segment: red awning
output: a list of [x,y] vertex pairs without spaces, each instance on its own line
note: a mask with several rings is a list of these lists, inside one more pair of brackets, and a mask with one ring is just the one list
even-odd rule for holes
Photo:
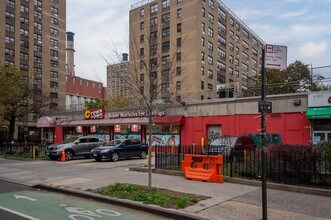
[[39,118],[37,122],[36,127],[41,128],[55,127],[56,126],[56,122],[53,118],[45,116],[44,116],[40,118]]
[[92,125],[100,126],[104,126],[120,124],[148,124],[148,119],[146,118],[116,118],[114,119],[110,119],[90,120],[79,120],[63,121],[58,124],[58,125],[63,127],[82,126],[94,126]]
[[155,117],[154,119],[154,123],[157,124],[183,124],[185,119],[185,117],[183,116],[164,116],[162,117]]

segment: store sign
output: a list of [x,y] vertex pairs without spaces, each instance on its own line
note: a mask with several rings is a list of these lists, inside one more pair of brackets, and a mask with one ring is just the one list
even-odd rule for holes
[[105,109],[89,109],[85,111],[84,116],[86,120],[87,120],[104,119],[105,117]]
[[313,92],[309,93],[308,98],[308,107],[322,107],[331,106],[331,91],[322,91],[318,92]]
[[[141,112],[127,112],[112,114],[111,113],[107,115],[107,118],[113,119],[116,118],[125,118],[142,117],[147,117],[149,113],[140,111]],[[153,113],[152,111],[152,116],[154,116],[161,117],[165,115],[165,111],[154,111]]]

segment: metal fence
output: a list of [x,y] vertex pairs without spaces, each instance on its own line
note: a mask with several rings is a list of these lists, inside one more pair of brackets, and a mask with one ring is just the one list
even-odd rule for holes
[[27,158],[33,158],[33,148],[34,150],[36,159],[37,158],[41,158],[45,157],[45,153],[46,147],[45,145],[37,145],[34,143],[26,143],[28,144],[22,143],[13,143],[15,144],[7,143],[1,143],[0,146],[0,156],[6,157],[10,157],[10,156],[14,157]]
[[[331,151],[319,148],[299,149],[287,149],[267,148],[267,177],[269,181],[291,184],[302,185],[313,185],[318,186],[331,187]],[[219,153],[223,155],[223,165],[222,170],[224,176],[237,177],[256,179],[261,179],[262,165],[261,149],[259,148],[247,150],[241,149],[231,149],[222,147],[202,148],[198,146],[182,146],[180,147],[155,147],[155,169],[177,170],[181,170],[181,162],[186,154],[209,155],[216,155]]]

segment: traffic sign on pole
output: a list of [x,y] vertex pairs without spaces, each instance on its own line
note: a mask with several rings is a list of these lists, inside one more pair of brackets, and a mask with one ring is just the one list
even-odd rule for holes
[[265,68],[273,69],[277,69],[282,70],[287,69],[287,48],[286,46],[274,45],[266,44],[265,55]]

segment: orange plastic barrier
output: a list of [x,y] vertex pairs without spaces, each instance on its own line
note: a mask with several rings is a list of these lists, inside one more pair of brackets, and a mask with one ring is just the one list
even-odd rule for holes
[[214,182],[223,183],[224,181],[222,173],[222,169],[223,159],[222,155],[215,156],[199,155],[185,155],[184,159],[181,164],[181,169],[184,173],[185,174],[185,178],[195,180],[200,180],[208,182]]

